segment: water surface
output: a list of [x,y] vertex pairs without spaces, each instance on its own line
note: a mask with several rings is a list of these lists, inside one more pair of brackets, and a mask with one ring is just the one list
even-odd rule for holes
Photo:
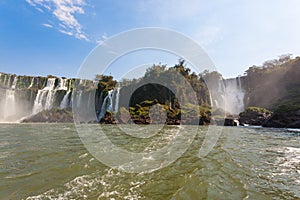
[[[205,135],[207,128],[201,127],[190,147],[182,156],[169,166],[151,173],[128,173],[107,167],[96,159],[87,151],[72,124],[0,124],[0,199],[150,199],[296,199],[300,199],[300,130],[224,127],[221,136],[213,150],[205,157],[201,159],[197,156]],[[169,137],[151,142],[151,138],[146,138],[139,139],[122,135],[116,126],[109,125],[104,127],[111,132],[110,139],[117,145],[125,149],[135,151],[142,151],[148,148],[153,149],[162,147]],[[149,131],[155,127],[149,126]],[[185,127],[187,132],[190,127]],[[169,134],[172,128],[168,128]]]

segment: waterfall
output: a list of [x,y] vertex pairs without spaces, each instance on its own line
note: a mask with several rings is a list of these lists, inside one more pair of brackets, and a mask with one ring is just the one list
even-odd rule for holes
[[[15,106],[15,91],[11,89],[7,89],[5,93],[5,101],[4,105],[3,116],[5,120],[9,117],[15,115],[16,111]],[[8,121],[10,121],[9,119]]]
[[120,94],[120,90],[119,86],[116,90],[115,105],[115,107],[114,111],[118,112],[119,108],[119,102]]
[[219,104],[217,100],[214,100],[216,108],[217,107],[219,107]]
[[236,78],[230,79],[225,80],[225,103],[226,111],[230,113],[231,114],[238,114],[243,111],[244,111],[244,96],[245,94],[242,88],[241,81],[240,77]]
[[69,107],[70,107],[70,97],[71,91],[68,91],[64,97],[60,105],[61,110],[62,109],[65,109]]
[[81,105],[82,99],[82,95],[83,91],[77,91],[76,96],[77,101],[76,99],[77,105],[78,109]]
[[43,110],[48,110],[52,108],[52,105],[54,100],[55,92],[57,91],[53,90],[55,85],[55,78],[50,78],[47,80],[47,84],[46,87],[41,90],[39,90],[35,100],[34,103],[33,110],[33,114],[35,114]]
[[32,88],[34,84],[35,77],[33,77],[31,81],[30,86],[27,88]]
[[[7,88],[11,88],[10,87],[11,82],[10,84],[12,75],[8,75],[9,78],[7,79],[5,76],[5,83],[4,83]],[[7,81],[7,82],[6,83],[6,81]]]
[[15,76],[13,82],[11,89],[14,90],[16,89],[18,78],[19,77]]
[[47,93],[47,95],[44,109],[46,110],[50,110],[53,106],[54,97],[56,92],[55,90],[49,90]]
[[101,108],[100,113],[98,115],[98,120],[100,121],[104,116],[106,112],[107,111],[114,112],[118,112],[119,106],[119,100],[120,92],[120,88],[116,88],[118,89],[108,91],[108,93],[106,97],[104,99]]
[[68,90],[68,84],[67,86],[68,81],[67,83],[68,79],[64,78],[60,78],[59,81],[59,83],[56,89],[59,90]]
[[[54,106],[62,109],[71,108],[72,106],[72,96],[73,91],[78,101],[75,106],[84,106],[85,112],[95,112],[95,107],[90,108],[91,102],[95,101],[92,94],[89,90],[98,87],[98,82],[94,81],[76,79],[75,83],[80,84],[82,90],[76,92],[71,89],[73,79],[61,78],[54,78],[36,77],[20,76],[2,73],[0,73],[0,122],[16,122],[24,117],[36,114],[44,110],[51,110]],[[113,99],[118,102],[119,96],[119,89],[112,95],[114,95]],[[114,111],[118,109],[118,104],[113,104]],[[37,89],[46,82],[43,88]]]
[[[16,120],[15,117],[17,113],[15,95],[15,91],[17,84],[18,78],[19,77],[15,76],[12,83],[11,87],[5,90],[5,98],[4,105],[2,108],[2,116],[5,122],[6,121],[14,121]],[[9,86],[10,84],[11,78],[12,76],[10,75],[7,83],[5,83],[5,86]]]
[[46,87],[42,90],[53,90],[55,85],[55,82],[56,78],[49,78],[47,81]]

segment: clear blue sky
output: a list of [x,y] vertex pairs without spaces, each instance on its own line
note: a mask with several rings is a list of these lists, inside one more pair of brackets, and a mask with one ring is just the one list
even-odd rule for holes
[[282,54],[291,53],[295,56],[300,55],[300,0],[275,0],[271,1],[265,0],[221,0],[215,1],[203,0],[134,0],[130,1],[114,0],[20,0],[16,1],[8,0],[0,0],[0,72],[16,73],[22,75],[46,75],[51,74],[59,76],[75,77],[80,66],[84,59],[97,44],[116,34],[129,29],[147,27],[161,27],[176,30],[190,37],[200,44],[212,59],[220,73],[227,77],[232,77],[241,74],[249,67],[254,64],[259,65],[267,60],[275,58]]

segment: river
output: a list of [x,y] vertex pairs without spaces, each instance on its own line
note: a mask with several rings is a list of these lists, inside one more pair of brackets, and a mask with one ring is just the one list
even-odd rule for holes
[[[104,165],[92,156],[84,146],[73,124],[0,124],[0,199],[175,199],[269,199],[300,199],[300,130],[277,129],[253,127],[224,127],[216,144],[207,156],[199,157],[198,153],[208,127],[200,127],[188,148],[177,160],[163,168],[149,173],[130,173]],[[138,142],[137,138],[120,136],[116,135],[119,129],[113,125],[103,126],[112,133],[109,137],[122,138],[113,140],[119,146],[129,150],[142,151],[147,143]],[[157,140],[153,143],[148,143],[154,147],[161,148],[166,140]],[[139,140],[151,140],[151,138],[139,138]],[[184,127],[188,131],[194,127]],[[150,124],[146,130],[153,129]],[[170,134],[172,134],[172,128],[168,128]]]

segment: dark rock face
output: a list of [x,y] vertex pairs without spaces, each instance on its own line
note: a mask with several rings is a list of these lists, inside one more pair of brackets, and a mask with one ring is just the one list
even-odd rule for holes
[[212,125],[225,126],[239,126],[239,121],[237,119],[231,118],[213,118],[211,123]]
[[275,113],[262,125],[265,127],[284,128],[300,128],[300,120],[299,109],[298,111],[294,111],[280,112]]
[[49,110],[46,110],[38,113],[32,116],[27,117],[27,118],[22,120],[21,122],[24,123],[46,123],[44,122],[51,123],[70,123],[74,122],[73,119],[73,115],[71,111],[64,109],[53,109]]
[[273,113],[265,109],[249,107],[250,108],[247,108],[245,112],[240,113],[239,117],[239,121],[241,125],[246,124],[257,126],[260,126],[270,118],[272,114]]
[[118,122],[114,117],[112,114],[113,113],[107,112],[106,112],[104,116],[100,121],[100,124],[117,124]]

